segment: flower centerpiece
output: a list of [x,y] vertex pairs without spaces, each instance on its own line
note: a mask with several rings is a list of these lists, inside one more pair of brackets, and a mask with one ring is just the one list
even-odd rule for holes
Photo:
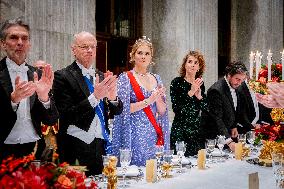
[[[2,161],[0,168],[0,188],[11,189],[46,189],[50,188],[59,189],[83,189],[87,188],[85,181],[86,181],[86,177],[83,170],[78,170],[73,167],[68,165],[67,163],[57,164],[50,162],[45,163],[39,166],[33,162],[35,158],[32,154],[22,158],[18,158],[10,157]],[[91,181],[88,185],[88,188],[94,189],[98,187],[95,182]]]

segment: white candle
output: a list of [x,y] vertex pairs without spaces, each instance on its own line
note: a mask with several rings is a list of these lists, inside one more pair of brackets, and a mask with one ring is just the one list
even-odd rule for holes
[[271,81],[271,72],[272,58],[272,52],[271,54],[270,49],[267,56],[268,66],[267,64],[268,72],[268,81]]
[[256,76],[256,82],[259,78],[258,77],[259,71],[261,67],[261,57],[262,59],[261,53],[257,51],[256,54],[255,60],[256,64],[256,74],[255,72]]
[[250,79],[253,79],[253,73],[254,63],[255,53],[254,53],[251,51],[249,59],[250,65]]
[[284,81],[284,48],[283,51],[281,53],[281,57],[282,71],[282,81]]

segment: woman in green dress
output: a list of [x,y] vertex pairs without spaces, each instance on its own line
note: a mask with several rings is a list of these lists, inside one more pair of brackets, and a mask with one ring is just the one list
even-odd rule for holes
[[186,149],[185,156],[197,154],[198,150],[204,147],[204,139],[200,125],[200,115],[201,111],[206,110],[207,106],[205,92],[205,87],[203,83],[203,79],[201,77],[204,72],[205,66],[205,62],[202,54],[196,51],[189,51],[184,58],[180,70],[180,76],[173,79],[170,86],[170,93],[173,112],[174,110],[175,115],[172,126],[171,133],[171,148],[175,150],[175,145],[176,141],[184,141],[186,144]]

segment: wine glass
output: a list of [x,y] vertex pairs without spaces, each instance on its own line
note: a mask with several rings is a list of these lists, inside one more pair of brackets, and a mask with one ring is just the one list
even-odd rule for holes
[[276,186],[278,186],[279,176],[280,171],[282,167],[283,154],[281,153],[276,153],[272,152],[271,154],[272,158],[272,164],[273,172],[276,182]]
[[120,163],[123,170],[123,184],[122,188],[126,188],[127,187],[125,178],[126,176],[127,168],[129,165],[131,161],[131,150],[129,149],[120,149]]
[[242,143],[243,147],[245,145],[246,141],[246,134],[239,134],[238,137],[238,142]]
[[163,160],[162,169],[164,173],[163,172],[163,177],[165,178],[169,178],[171,177],[169,173],[171,171],[172,167],[172,160],[174,152],[174,150],[165,150],[164,153]]
[[155,154],[157,162],[157,167],[158,179],[160,179],[162,174],[161,171],[161,159],[163,156],[164,150],[164,146],[162,145],[155,145]]
[[178,159],[179,157],[179,163],[178,161],[179,165],[179,170],[176,172],[181,173],[182,171],[182,159],[186,150],[186,143],[185,145],[184,141],[176,141],[175,146],[176,144],[176,148]]
[[254,150],[254,146],[255,136],[255,131],[248,131],[246,134],[246,138],[248,142],[250,145],[251,152],[255,151]]
[[107,184],[107,178],[104,172],[106,168],[106,165],[107,167],[109,163],[109,159],[110,155],[102,155],[103,165],[104,168],[102,174],[102,182],[104,183],[104,187],[105,189],[105,185]]
[[208,163],[213,163],[212,152],[214,151],[216,143],[216,140],[214,139],[206,139],[206,146],[205,144],[206,148],[206,152],[207,151],[209,155],[209,159]]
[[216,142],[221,154],[221,156],[220,160],[222,160],[223,154],[223,149],[226,142],[225,137],[224,135],[218,135],[216,141]]

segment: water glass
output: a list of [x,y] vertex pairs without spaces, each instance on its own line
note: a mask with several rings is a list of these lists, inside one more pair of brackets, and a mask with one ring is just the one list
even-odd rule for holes
[[206,148],[206,152],[207,151],[209,155],[209,159],[208,163],[213,163],[212,152],[214,151],[216,143],[216,140],[214,139],[206,139],[206,146],[205,144]]
[[281,168],[282,170],[282,166],[283,154],[281,153],[276,153],[272,152],[271,154],[272,158],[272,165],[274,177],[276,182],[276,186],[278,186],[279,179],[279,175]]
[[126,188],[127,187],[125,178],[126,176],[127,168],[130,164],[131,160],[131,150],[129,149],[120,149],[120,163],[123,170],[123,184],[122,188]]
[[243,147],[246,143],[246,134],[239,134],[238,137],[238,142],[242,143],[243,145]]
[[246,138],[248,142],[250,145],[251,154],[254,150],[255,151],[254,145],[255,137],[255,131],[248,131],[246,134]]
[[223,155],[223,150],[224,146],[226,143],[225,136],[223,135],[218,135],[216,141],[218,147],[220,151],[221,155],[220,161],[222,161]]
[[[105,169],[107,165],[108,167],[109,161],[109,159],[110,155],[102,155],[103,165],[104,169]],[[107,178],[105,174],[104,175],[104,171],[103,170],[102,177],[102,181],[104,184],[104,189],[106,184],[107,186]]]
[[176,172],[181,173],[182,171],[182,159],[184,156],[184,154],[186,150],[186,143],[185,145],[184,141],[176,141],[175,146],[176,144],[177,157],[178,155],[179,161],[179,170]]
[[162,167],[163,173],[163,177],[165,178],[169,178],[171,177],[169,173],[172,169],[172,162],[174,151],[175,150],[166,150],[164,151],[163,162]]

